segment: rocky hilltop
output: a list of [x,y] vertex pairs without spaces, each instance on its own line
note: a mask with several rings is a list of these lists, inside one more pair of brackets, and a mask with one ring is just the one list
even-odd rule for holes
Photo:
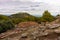
[[44,25],[39,24],[35,22],[30,22],[32,21],[28,22],[22,22],[16,25],[16,28],[12,30],[6,31],[8,32],[2,33],[0,35],[0,40],[60,40],[60,24],[58,23],[59,24],[55,23],[51,24],[53,23],[47,23]]

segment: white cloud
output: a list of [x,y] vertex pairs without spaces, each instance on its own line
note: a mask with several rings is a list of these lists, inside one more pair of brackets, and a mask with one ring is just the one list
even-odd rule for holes
[[60,0],[41,0],[41,1],[52,5],[59,6],[60,6]]
[[23,1],[24,2],[28,1],[35,2],[43,2],[54,5],[60,6],[60,0],[0,0],[0,2],[11,1]]
[[14,1],[25,1],[23,2],[27,1],[36,2],[38,0],[11,0]]
[[50,4],[57,6],[60,6],[60,0],[11,0],[14,1],[21,1],[25,2],[26,1],[37,2],[44,2]]

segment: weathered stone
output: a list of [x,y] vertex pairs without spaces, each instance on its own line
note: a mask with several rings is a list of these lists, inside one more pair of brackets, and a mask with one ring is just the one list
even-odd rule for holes
[[[0,39],[3,40],[60,40],[60,24],[46,24],[45,26],[37,23],[36,22],[32,22],[33,24],[31,26],[31,22],[25,22],[29,24],[27,25],[26,23],[26,26],[24,21],[23,24],[19,24],[18,27],[17,26],[14,30],[8,31],[4,33],[0,34]],[[2,36],[3,38],[4,39],[1,38]],[[19,25],[20,25],[20,26],[19,27]],[[22,25],[23,25],[23,26],[22,27]]]

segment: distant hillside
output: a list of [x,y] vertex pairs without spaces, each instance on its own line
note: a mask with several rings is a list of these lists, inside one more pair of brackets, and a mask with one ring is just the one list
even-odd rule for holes
[[17,18],[21,18],[30,17],[28,16],[32,17],[33,17],[33,16],[29,14],[24,12],[19,12],[21,13],[17,13],[10,16],[10,17],[15,18],[15,17]]
[[27,21],[35,21],[35,19],[36,17],[29,14],[25,12],[21,12],[19,13],[18,13],[8,16],[12,19],[13,23],[17,24],[16,23]]
[[9,17],[4,15],[0,15],[0,22],[4,20],[8,21],[9,19]]

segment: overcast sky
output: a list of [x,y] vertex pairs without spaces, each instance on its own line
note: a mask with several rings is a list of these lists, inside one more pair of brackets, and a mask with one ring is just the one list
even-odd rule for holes
[[53,14],[55,15],[60,13],[60,0],[0,0],[0,14],[12,14],[17,12],[24,11],[30,12],[30,14],[34,14],[39,15],[40,14],[41,15],[42,14],[44,10],[48,10]]
[[0,0],[0,2],[12,1],[26,1],[37,2],[43,2],[55,5],[58,5],[59,7],[60,3],[59,5],[60,1],[60,0]]

